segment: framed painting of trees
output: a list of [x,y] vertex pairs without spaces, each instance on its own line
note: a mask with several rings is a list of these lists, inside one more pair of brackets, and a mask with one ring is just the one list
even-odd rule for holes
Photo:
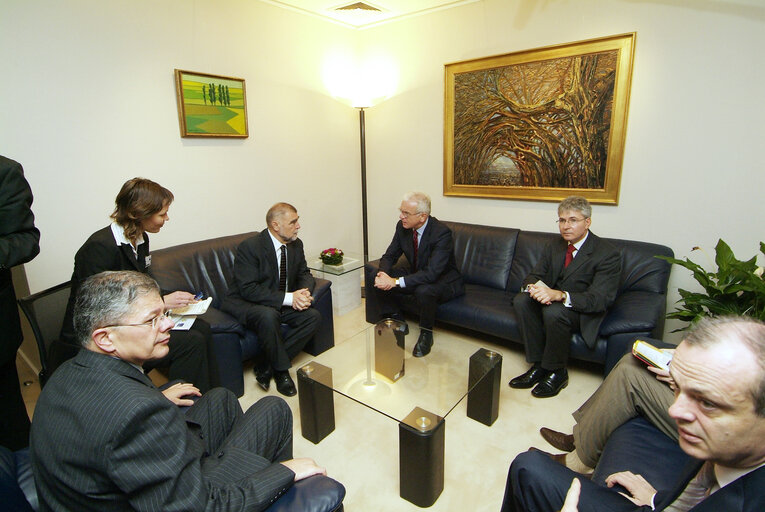
[[631,33],[449,64],[445,65],[445,94],[444,195],[548,201],[558,201],[572,194],[584,196],[594,203],[617,204],[627,120],[635,39],[635,33]]
[[248,137],[246,97],[244,79],[186,71],[175,69],[175,80],[181,137],[235,137],[244,138]]

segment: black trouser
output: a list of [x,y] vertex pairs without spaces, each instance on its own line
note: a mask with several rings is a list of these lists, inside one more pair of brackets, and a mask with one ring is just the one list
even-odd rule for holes
[[527,293],[519,293],[514,299],[513,305],[519,325],[519,328],[525,347],[527,361],[531,363],[541,363],[542,368],[549,370],[554,370],[566,367],[570,348],[571,337],[573,332],[579,331],[579,314],[571,309],[564,306],[562,302],[555,302],[549,305],[543,305],[534,299]]
[[[245,315],[245,324],[248,329],[255,332],[263,345],[265,356],[274,371],[287,371],[291,366],[291,361],[314,335],[320,326],[321,314],[313,307],[299,312],[291,307],[282,307],[278,309],[268,306],[252,304],[247,307]],[[287,324],[289,328],[285,336],[282,336],[281,324]]]
[[0,445],[14,451],[28,446],[29,440],[30,423],[20,389],[15,358],[0,367],[0,415]]

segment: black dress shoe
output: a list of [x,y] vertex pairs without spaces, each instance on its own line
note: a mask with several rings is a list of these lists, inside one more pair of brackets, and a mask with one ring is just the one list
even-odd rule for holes
[[568,377],[567,370],[564,368],[549,372],[549,374],[542,380],[537,385],[532,391],[532,395],[539,398],[544,398],[556,396],[561,390],[567,386],[568,382]]
[[546,377],[548,372],[539,366],[535,364],[528,371],[521,375],[510,380],[509,385],[510,387],[518,389],[527,389],[532,387]]
[[264,391],[268,391],[270,387],[270,382],[273,375],[270,367],[265,369],[261,369],[255,368],[254,371],[257,383]]
[[433,342],[433,336],[432,331],[425,329],[421,329],[419,337],[417,342],[413,350],[413,357],[422,357],[430,353]]
[[545,440],[551,445],[557,449],[566,452],[572,452],[575,448],[575,444],[573,435],[560,432],[544,427],[542,427],[539,432]]
[[278,392],[286,396],[293,396],[297,394],[297,391],[293,381],[290,376],[288,370],[283,372],[275,372],[274,378]]

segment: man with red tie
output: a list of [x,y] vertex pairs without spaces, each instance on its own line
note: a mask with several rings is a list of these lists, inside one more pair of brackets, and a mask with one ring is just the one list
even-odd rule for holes
[[[375,277],[374,288],[383,317],[392,317],[403,321],[398,302],[402,295],[413,295],[420,309],[420,334],[413,351],[414,357],[423,357],[429,353],[433,344],[432,330],[438,305],[464,293],[464,282],[455,262],[452,234],[449,228],[430,215],[431,207],[430,196],[420,192],[410,192],[404,195],[399,210],[400,214],[393,239],[380,261],[380,270]],[[395,266],[403,253],[408,264]]]
[[533,365],[528,371],[510,381],[509,387],[523,389],[533,388],[532,395],[539,398],[556,396],[568,383],[567,364],[571,337],[574,332],[580,332],[587,346],[594,347],[600,325],[608,309],[616,298],[621,270],[621,257],[618,250],[588,230],[591,224],[591,206],[585,198],[571,195],[558,205],[560,239],[546,246],[540,259],[523,282],[523,289],[514,299],[514,306],[526,352],[526,360]]

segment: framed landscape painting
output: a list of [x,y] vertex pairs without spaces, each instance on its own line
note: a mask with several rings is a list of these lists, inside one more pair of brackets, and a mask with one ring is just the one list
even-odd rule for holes
[[582,195],[595,204],[617,204],[625,138],[635,40],[635,33],[631,33],[449,64],[445,68],[444,195],[548,201],[558,201],[570,195]]
[[175,78],[181,137],[235,137],[244,138],[248,137],[248,132],[245,83],[243,79],[181,70],[175,69]]

